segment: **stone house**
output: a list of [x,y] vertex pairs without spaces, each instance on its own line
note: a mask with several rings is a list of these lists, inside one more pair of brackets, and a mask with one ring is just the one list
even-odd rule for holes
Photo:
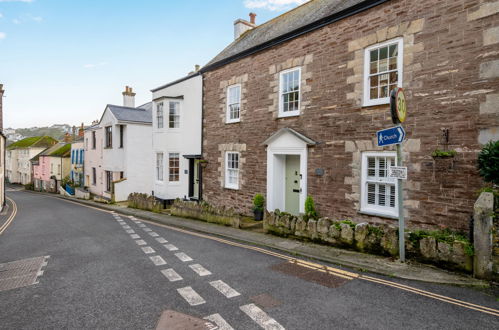
[[57,140],[48,136],[40,136],[36,137],[29,137],[9,145],[6,149],[6,178],[10,183],[27,184],[32,183],[32,168],[31,159],[53,145],[57,143]]
[[[99,122],[85,131],[85,141],[89,164],[85,163],[85,176],[90,183],[90,192],[106,199],[117,201],[125,201],[132,192],[152,194],[152,182],[150,175],[152,160],[152,140],[151,136],[152,114],[152,103],[150,102],[139,107],[135,107],[135,94],[128,85],[123,93],[124,102],[123,106],[107,105]],[[87,147],[89,137],[91,149]]]
[[[416,2],[407,0],[368,1],[313,0],[262,25],[257,25],[252,14],[250,22],[235,22],[235,40],[203,68],[203,158],[208,162],[203,172],[203,199],[212,204],[229,206],[246,215],[251,212],[252,198],[257,193],[265,194],[268,211],[278,210],[303,214],[306,195],[314,197],[319,215],[339,219],[350,219],[361,222],[397,224],[396,183],[386,176],[388,166],[395,164],[394,147],[377,147],[376,132],[392,126],[389,108],[389,93],[395,87],[403,87],[407,96],[408,118],[404,125],[407,135],[403,148],[408,175],[404,191],[404,211],[409,227],[467,229],[477,190],[483,185],[476,169],[477,154],[485,142],[499,139],[499,1],[468,0],[444,1],[421,0]],[[431,157],[435,150],[455,150],[457,155],[443,159]]]
[[198,200],[200,195],[200,171],[201,145],[202,109],[202,77],[197,71],[192,73],[183,78],[152,90],[153,96],[152,139],[153,164],[151,168],[154,196],[165,201],[170,201],[178,198]]

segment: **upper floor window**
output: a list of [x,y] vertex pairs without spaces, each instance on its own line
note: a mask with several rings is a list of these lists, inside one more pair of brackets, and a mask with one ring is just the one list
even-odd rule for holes
[[300,114],[300,90],[301,72],[301,68],[296,68],[281,72],[280,75],[279,115],[279,117],[295,116]]
[[240,114],[241,92],[241,85],[234,85],[227,88],[227,123],[238,122],[240,121]]
[[96,149],[96,132],[94,131],[92,131],[92,149]]
[[82,149],[80,149],[80,157],[79,161],[80,159],[80,164],[83,164],[84,162],[84,150]]
[[390,216],[398,216],[398,207],[396,199],[397,195],[397,188],[396,181],[388,177],[388,167],[395,166],[395,152],[367,152],[362,154],[362,175],[361,198],[361,211]]
[[364,87],[364,106],[366,106],[390,103],[389,96],[392,89],[396,87],[402,87],[403,38],[400,38],[380,44],[374,45],[365,49]]
[[108,148],[112,148],[112,126],[109,126],[105,127],[105,147]]
[[157,104],[157,110],[156,114],[157,120],[157,128],[163,128],[164,126],[164,118],[163,107],[163,103],[161,102]]
[[156,180],[159,181],[163,181],[163,171],[164,167],[163,162],[163,153],[157,153],[156,156]]
[[170,153],[169,156],[169,181],[172,182],[178,182],[179,180],[180,168],[180,164],[179,153]]
[[239,189],[239,153],[235,152],[227,152],[226,157],[225,185],[226,188]]
[[180,103],[178,102],[169,102],[169,128],[179,128],[180,126]]
[[123,125],[119,125],[119,132],[120,144],[119,148],[123,148],[124,146],[124,132],[125,126]]

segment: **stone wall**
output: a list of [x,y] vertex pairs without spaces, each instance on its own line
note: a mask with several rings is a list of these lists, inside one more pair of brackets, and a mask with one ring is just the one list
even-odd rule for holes
[[[328,218],[307,221],[301,217],[296,217],[285,213],[275,212],[266,214],[264,221],[264,231],[279,236],[295,238],[365,252],[394,257],[398,257],[398,228],[387,225],[374,225],[366,223],[354,223],[348,220],[340,221],[334,221]],[[467,239],[451,233],[437,232],[413,231],[415,232],[406,232],[406,256],[410,259],[435,264],[441,267],[467,272],[471,272],[473,267],[472,245]]]
[[158,213],[163,209],[161,202],[157,200],[154,196],[149,195],[140,193],[133,193],[128,196],[128,207],[137,209],[146,210]]
[[215,207],[203,202],[200,203],[188,201],[176,200],[171,208],[171,215],[176,216],[200,220],[207,222],[240,228],[241,216],[232,209],[223,207]]
[[[476,158],[483,142],[499,134],[499,109],[496,105],[499,94],[499,41],[495,32],[499,27],[498,12],[499,1],[462,0],[450,1],[421,0],[416,2],[408,0],[394,0],[203,74],[204,83],[203,156],[209,163],[203,171],[203,198],[213,205],[226,206],[245,214],[250,214],[255,193],[266,194],[267,154],[263,141],[285,126],[291,128],[320,143],[308,151],[308,195],[313,196],[320,215],[357,219],[369,223],[396,224],[396,219],[360,214],[359,156],[365,151],[392,151],[392,147],[376,148],[375,132],[392,126],[388,105],[362,106],[360,99],[362,93],[363,47],[398,36],[404,38],[403,86],[406,91],[409,113],[405,126],[408,139],[404,146],[409,179],[405,186],[406,219],[409,228],[468,230],[476,192],[483,185],[476,169]],[[303,72],[302,86],[304,103],[300,116],[276,119],[276,71],[294,65],[301,65]],[[223,159],[220,152],[232,144],[245,146],[241,154],[244,159],[239,190],[226,189],[220,183],[223,179]],[[244,114],[239,123],[225,124],[223,120],[225,99],[224,86],[232,79],[235,83],[237,77],[242,77]],[[432,151],[445,148],[457,150],[457,155],[450,161],[431,158]],[[442,133],[442,128],[450,130],[448,144]]]

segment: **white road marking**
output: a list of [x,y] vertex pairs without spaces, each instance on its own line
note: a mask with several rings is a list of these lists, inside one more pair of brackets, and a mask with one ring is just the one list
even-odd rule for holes
[[128,230],[126,230],[126,233],[130,234],[134,234],[136,232],[132,229]]
[[161,244],[167,243],[168,241],[161,237],[157,238],[156,237],[156,241]]
[[146,254],[156,253],[155,252],[151,247],[150,247],[142,247],[143,252]]
[[176,253],[175,256],[180,260],[183,262],[188,262],[193,260],[193,259],[184,253],[182,252],[178,253]]
[[221,315],[217,313],[206,317],[203,319],[210,321],[214,323],[218,326],[217,330],[234,330],[222,317]]
[[141,223],[142,224],[137,225],[142,228],[143,228],[147,227],[145,225]]
[[135,241],[135,242],[140,246],[148,244],[143,240],[139,240]]
[[165,265],[167,264],[165,260],[160,256],[152,256],[150,257],[151,261],[156,265],[154,266],[160,266]]
[[158,237],[159,235],[157,233],[153,232],[149,232],[149,235],[153,237]]
[[231,288],[231,287],[224,282],[220,280],[216,281],[213,281],[209,283],[212,286],[228,298],[232,298],[240,295],[240,293]]
[[140,236],[136,234],[133,234],[129,236],[133,239],[140,239]]
[[122,229],[131,229],[131,227],[127,225],[122,227],[124,228]]
[[145,231],[146,232],[152,232],[152,229],[146,227],[142,229]]
[[169,269],[161,270],[161,272],[170,282],[174,282],[183,280],[183,278],[177,273],[172,269],[171,268]]
[[183,288],[177,289],[177,290],[182,297],[192,306],[200,305],[206,303],[206,301],[190,287],[185,287]]
[[171,244],[167,244],[163,246],[170,251],[177,251],[178,249],[178,248]]
[[264,329],[280,330],[284,330],[285,328],[272,318],[270,317],[262,310],[254,304],[247,304],[249,305],[240,306],[240,309],[245,313],[252,319],[261,327]]
[[199,264],[193,264],[188,266],[201,277],[211,275],[212,273]]

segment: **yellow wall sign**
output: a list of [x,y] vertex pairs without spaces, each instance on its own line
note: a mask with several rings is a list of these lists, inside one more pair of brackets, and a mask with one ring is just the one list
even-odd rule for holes
[[406,100],[404,92],[402,88],[394,88],[391,93],[390,97],[391,109],[392,120],[394,124],[397,124],[405,122],[407,115],[407,107]]

